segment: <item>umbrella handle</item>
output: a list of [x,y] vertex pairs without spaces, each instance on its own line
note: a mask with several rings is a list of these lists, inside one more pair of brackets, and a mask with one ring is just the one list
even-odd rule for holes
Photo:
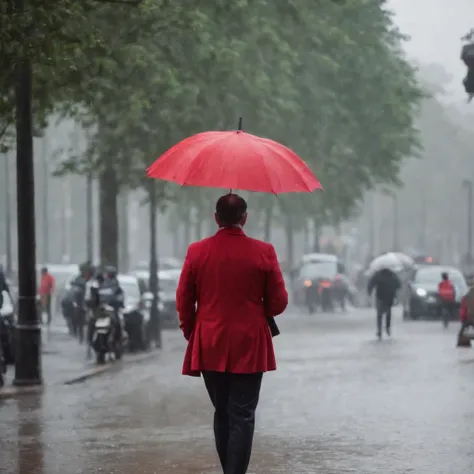
[[239,117],[238,127],[238,131],[242,131],[243,129],[242,130],[243,123],[242,125],[243,119],[242,117]]

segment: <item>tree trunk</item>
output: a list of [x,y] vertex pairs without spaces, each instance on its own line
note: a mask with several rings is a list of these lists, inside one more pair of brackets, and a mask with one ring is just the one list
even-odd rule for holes
[[159,291],[158,268],[157,245],[157,205],[156,180],[149,180],[149,222],[150,244],[150,254],[149,271],[150,275],[149,284],[150,291],[153,295],[152,304],[150,310],[150,320],[153,338],[158,348],[162,348],[161,327],[161,321],[158,307],[159,299]]
[[213,217],[211,217],[211,218],[207,220],[207,236],[210,236],[214,234],[216,230],[216,225],[215,221]]
[[320,230],[316,220],[313,220],[314,237],[313,246],[313,252],[317,252],[316,253],[320,252],[320,242],[319,244],[320,238]]
[[291,271],[294,267],[294,228],[293,217],[291,213],[286,214],[286,223],[285,230],[287,245],[287,269]]
[[263,240],[267,242],[269,242],[271,238],[271,229],[273,217],[273,207],[274,206],[270,205],[265,209],[264,222],[264,227]]
[[86,231],[87,253],[87,261],[92,263],[94,260],[94,224],[93,226],[94,213],[93,198],[94,200],[93,183],[93,177],[92,172],[88,172],[86,180]]
[[303,227],[303,252],[306,253],[309,251],[309,234],[308,221],[305,219]]
[[100,201],[99,205],[100,209],[100,253],[102,265],[112,265],[118,268],[118,221],[117,198],[119,192],[119,188],[117,174],[111,163],[109,163],[99,176]]
[[184,254],[186,253],[187,249],[191,242],[192,238],[191,234],[192,234],[191,210],[192,209],[188,208],[185,215],[184,222]]
[[120,247],[120,267],[122,272],[128,272],[130,264],[129,251],[129,230],[128,213],[129,205],[128,192],[124,191],[120,198],[120,217],[119,221],[120,227],[119,241]]
[[178,225],[174,230],[172,238],[172,251],[173,257],[178,258],[180,257],[181,241],[181,225]]
[[196,221],[194,224],[195,236],[195,240],[198,241],[202,239],[202,221],[197,215],[196,220]]

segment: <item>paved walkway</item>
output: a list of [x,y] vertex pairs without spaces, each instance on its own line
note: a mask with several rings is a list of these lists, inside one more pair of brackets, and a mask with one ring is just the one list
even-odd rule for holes
[[[393,339],[378,342],[375,338],[374,315],[367,311],[355,311],[350,313],[329,315],[285,314],[279,320],[282,333],[276,340],[279,370],[265,377],[258,415],[256,441],[250,474],[393,474],[470,474],[474,472],[474,453],[472,445],[472,425],[474,418],[474,350],[455,348],[457,324],[444,331],[440,324],[419,322],[405,323],[396,317]],[[0,423],[2,427],[0,472],[11,474],[215,474],[219,472],[211,431],[212,411],[201,380],[180,376],[184,343],[175,332],[161,359],[91,380],[83,385],[63,387],[60,392],[8,401],[0,406]]]

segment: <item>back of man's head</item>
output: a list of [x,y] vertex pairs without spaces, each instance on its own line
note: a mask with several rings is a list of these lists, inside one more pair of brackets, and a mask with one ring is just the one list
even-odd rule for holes
[[247,213],[247,203],[243,198],[235,194],[228,194],[219,198],[216,204],[216,214],[215,212],[216,221],[220,227],[239,225],[245,224]]

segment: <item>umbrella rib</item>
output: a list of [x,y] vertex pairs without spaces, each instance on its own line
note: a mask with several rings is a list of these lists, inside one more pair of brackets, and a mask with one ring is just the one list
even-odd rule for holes
[[[195,162],[199,160],[199,165],[203,159],[204,158],[201,158],[202,153],[204,157],[206,149],[214,147],[217,143],[222,141],[228,138],[224,135],[223,135],[212,141],[213,142],[208,143],[202,148],[200,150],[193,161]],[[187,170],[186,171],[186,172],[184,176],[183,175],[182,184],[183,186],[187,185],[186,182],[191,174],[196,172],[196,168],[192,168]]]
[[[271,147],[272,151],[280,157],[280,159],[290,166],[295,171],[298,178],[302,183],[304,188],[308,191],[311,191],[310,188],[307,183],[302,174],[295,163],[289,159],[286,155],[282,154],[278,148],[271,146],[272,144],[271,142],[267,142]],[[267,163],[268,159],[265,155],[262,159]],[[300,158],[292,152],[298,159]],[[302,163],[306,166],[307,166],[304,162]]]

